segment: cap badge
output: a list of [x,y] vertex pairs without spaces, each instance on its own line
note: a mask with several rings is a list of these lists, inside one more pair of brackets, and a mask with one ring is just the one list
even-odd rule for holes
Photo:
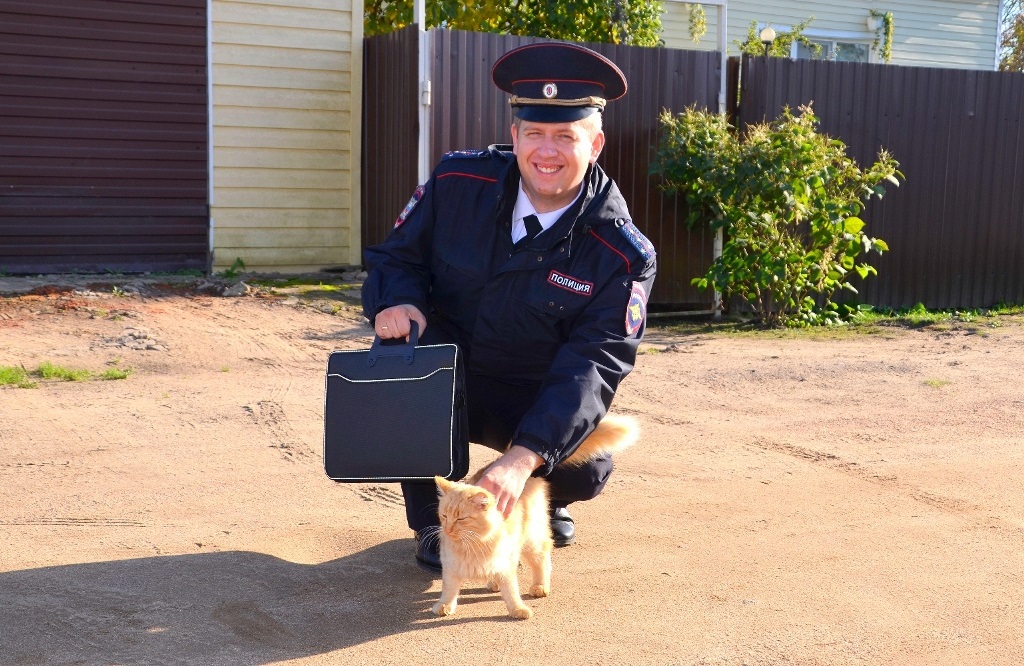
[[555,83],[546,83],[543,87],[542,92],[543,96],[548,99],[555,98],[558,92],[558,89]]

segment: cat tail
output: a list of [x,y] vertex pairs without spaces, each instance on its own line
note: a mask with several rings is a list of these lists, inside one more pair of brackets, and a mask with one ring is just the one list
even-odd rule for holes
[[634,417],[608,414],[600,422],[596,428],[579,446],[569,457],[559,463],[559,466],[578,467],[593,459],[610,455],[620,452],[636,443],[639,439],[640,429],[638,421]]

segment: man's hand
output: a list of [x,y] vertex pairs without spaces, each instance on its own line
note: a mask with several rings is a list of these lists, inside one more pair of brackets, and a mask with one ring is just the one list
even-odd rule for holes
[[489,467],[483,475],[477,485],[492,493],[497,499],[496,509],[507,519],[523,491],[526,482],[532,474],[543,462],[539,455],[522,446],[513,446]]
[[425,331],[427,324],[425,316],[413,305],[404,304],[386,308],[377,314],[374,321],[374,328],[377,336],[382,339],[391,339],[403,337],[408,341],[411,329],[410,321],[417,321],[420,335]]

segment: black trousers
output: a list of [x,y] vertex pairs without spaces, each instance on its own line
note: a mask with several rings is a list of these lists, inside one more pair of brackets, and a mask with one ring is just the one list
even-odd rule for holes
[[[470,441],[500,451],[504,451],[522,417],[535,401],[540,385],[517,385],[486,376],[468,374],[466,378]],[[581,467],[567,468],[556,468],[546,478],[550,486],[551,504],[553,508],[562,508],[573,502],[591,499],[602,491],[613,469],[613,462],[610,456],[596,459]],[[430,482],[403,482],[402,487],[409,527],[416,530],[438,525],[436,484]],[[435,344],[448,341],[439,326],[429,326],[420,340],[422,344]]]

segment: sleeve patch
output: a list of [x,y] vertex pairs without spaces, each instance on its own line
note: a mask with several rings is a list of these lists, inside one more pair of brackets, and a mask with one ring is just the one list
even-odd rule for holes
[[642,284],[635,282],[632,287],[630,298],[626,308],[625,325],[626,334],[629,336],[635,335],[643,325],[646,315],[647,295]]
[[396,219],[393,228],[397,229],[401,226],[416,207],[424,195],[425,189],[423,185],[421,185],[416,188],[412,197],[403,210]]
[[631,221],[630,221],[618,228],[624,236],[648,262],[655,256],[656,252],[652,244],[639,230]]

